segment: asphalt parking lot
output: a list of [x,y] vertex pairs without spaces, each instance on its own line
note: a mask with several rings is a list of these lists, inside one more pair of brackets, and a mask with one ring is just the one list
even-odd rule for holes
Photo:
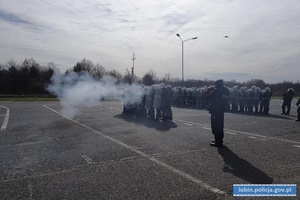
[[[59,102],[0,102],[0,189],[1,199],[238,199],[233,194],[233,184],[297,184],[297,197],[262,197],[266,199],[299,199],[300,171],[300,123],[295,121],[297,108],[293,107],[290,116],[280,115],[280,100],[272,100],[270,112],[268,116],[225,113],[225,132],[224,147],[218,149],[210,146],[209,142],[213,139],[210,128],[210,114],[203,110],[173,108],[174,118],[173,122],[157,122],[122,114],[122,106],[120,102],[114,101],[103,102],[89,108],[84,108],[72,119],[65,117],[61,112],[61,106]],[[246,196],[239,199],[252,199]]]

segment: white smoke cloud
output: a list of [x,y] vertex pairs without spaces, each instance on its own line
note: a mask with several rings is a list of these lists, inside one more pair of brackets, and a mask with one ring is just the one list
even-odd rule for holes
[[72,119],[80,110],[88,107],[92,107],[98,105],[101,99],[105,98],[121,100],[125,105],[133,105],[141,101],[145,91],[141,85],[117,84],[117,80],[109,76],[101,78],[101,80],[97,80],[89,74],[85,72],[76,73],[72,72],[68,74],[54,73],[51,79],[51,84],[47,86],[47,90],[58,97],[63,107],[62,114]]

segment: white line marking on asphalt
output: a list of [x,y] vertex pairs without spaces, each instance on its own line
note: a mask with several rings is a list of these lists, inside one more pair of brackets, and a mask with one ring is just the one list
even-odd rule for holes
[[193,126],[193,124],[187,123],[183,123],[188,126]]
[[292,146],[300,148],[300,145],[294,145]]
[[252,139],[257,139],[257,137],[249,136],[248,137]]
[[209,125],[197,123],[183,120],[175,119],[178,121],[179,121],[192,124],[197,125],[203,126],[206,127],[211,127]]
[[202,128],[207,130],[211,130],[211,128],[206,127],[202,127]]
[[91,164],[95,164],[95,162],[93,162],[93,160],[89,157],[86,155],[82,155],[81,157],[90,165]]
[[233,132],[226,131],[225,133],[233,135],[237,135],[237,133],[233,133]]
[[287,142],[292,143],[300,144],[300,142],[291,140],[283,139],[274,137],[270,137],[256,134],[246,132],[234,130],[226,129],[237,133],[238,133],[246,135],[248,135],[261,138],[270,140],[270,139],[279,141],[283,142]]
[[[284,142],[299,144],[300,146],[300,142],[291,140],[283,139],[274,137],[270,137],[256,134],[252,133],[250,133],[242,131],[235,130],[229,129],[223,129],[226,131],[234,132],[240,134],[248,135],[265,139],[270,139],[279,141]],[[176,119],[177,121],[186,122],[184,123],[189,123],[201,126],[202,128],[206,127],[205,128],[209,127],[209,125],[203,124],[192,122],[187,121],[183,120]]]
[[6,109],[6,113],[5,116],[1,129],[1,131],[5,131],[7,127],[9,118],[10,112],[9,108],[8,108],[4,106],[0,106],[1,107]]
[[195,183],[212,192],[217,194],[224,195],[226,194],[226,192],[212,186],[208,184],[203,181],[196,178],[184,172],[177,169],[170,165],[158,160],[152,156],[145,153],[139,150],[135,149],[135,148],[120,141],[104,134],[101,132],[86,125],[67,117],[63,115],[59,112],[45,105],[44,106],[44,107],[73,122],[99,135],[128,149],[157,164],[168,169],[173,172]]

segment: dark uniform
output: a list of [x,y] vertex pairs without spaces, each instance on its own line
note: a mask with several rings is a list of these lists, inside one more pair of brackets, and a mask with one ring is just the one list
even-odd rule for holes
[[228,98],[230,94],[229,90],[225,87],[224,88],[223,80],[219,80],[215,82],[215,86],[216,88],[207,95],[206,99],[210,102],[209,111],[211,114],[211,127],[215,140],[209,145],[216,147],[221,147],[223,143],[224,133],[224,115],[226,108]]
[[162,120],[164,121],[169,120],[173,120],[172,113],[171,104],[173,96],[173,92],[172,89],[170,85],[167,85],[164,89],[163,87],[162,100]]
[[[289,88],[286,93],[285,91],[282,95],[283,97],[282,112],[281,114],[289,115],[291,107],[291,103],[294,96],[294,90],[291,88]],[[287,111],[285,111],[285,108],[287,108]]]
[[300,98],[299,98],[296,104],[298,106],[297,111],[297,115],[298,119],[295,121],[300,121]]
[[270,105],[270,101],[272,96],[272,92],[270,88],[268,87],[266,87],[264,91],[263,91],[261,96],[262,110],[262,114],[264,115],[268,115],[269,113]]

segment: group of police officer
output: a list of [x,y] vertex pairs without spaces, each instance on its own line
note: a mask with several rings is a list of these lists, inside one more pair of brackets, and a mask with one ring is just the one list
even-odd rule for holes
[[[138,102],[130,103],[124,103],[123,113],[130,114],[140,117],[146,117],[158,121],[160,120],[165,121],[172,120],[173,116],[171,106],[183,108],[208,109],[209,103],[207,96],[214,88],[214,86],[206,86],[197,88],[195,87],[190,88],[182,87],[172,87],[163,83],[147,86],[142,86],[142,96]],[[270,101],[273,93],[269,87],[262,89],[253,85],[251,88],[235,86],[231,88],[226,87],[230,93],[227,102],[226,111],[236,113],[259,114],[269,115]],[[282,110],[282,114],[289,115],[291,107],[291,102],[294,96],[294,90],[290,88],[282,94],[283,98]],[[300,121],[300,114],[298,108],[298,117],[297,121]],[[298,106],[300,104],[300,100],[297,103]]]
[[155,84],[150,86],[144,86],[142,87],[143,93],[141,97],[138,101],[133,103],[123,102],[124,106],[123,109],[123,113],[127,114],[131,114],[134,115],[138,117],[146,117],[153,120],[158,121],[163,120],[161,121],[166,121],[173,120],[173,116],[171,107],[172,103],[172,99],[173,93],[172,87],[170,85],[166,85],[163,83],[159,84]]
[[[249,89],[246,87],[241,87],[235,86],[232,88],[227,88],[230,93],[227,103],[227,107],[226,111],[244,113],[256,113],[269,114],[270,101],[272,96],[272,91],[268,86],[264,89],[260,89],[259,87],[253,86]],[[174,106],[188,108],[207,109],[209,105],[209,102],[206,97],[212,90],[213,86],[198,88],[193,88],[177,87],[173,88],[173,94],[174,92],[172,104]]]
[[[163,120],[161,121],[173,120],[173,118],[171,106],[196,108],[201,109],[207,109],[211,115],[211,129],[215,139],[209,144],[214,147],[223,147],[224,129],[224,113],[227,111],[252,114],[253,113],[261,113],[267,115],[269,114],[270,101],[273,93],[269,87],[262,89],[253,85],[251,88],[234,86],[232,89],[224,86],[223,80],[220,79],[216,81],[214,86],[198,88],[172,87],[163,83],[150,86],[143,86],[141,90],[143,90],[140,100],[134,103],[124,102],[124,106],[123,113],[128,114],[132,114],[139,117],[146,117],[158,121]],[[290,87],[283,95],[282,114],[289,115],[291,107],[291,102],[294,96],[294,90]],[[298,119],[295,121],[300,121],[300,98],[296,104],[298,107],[297,111],[298,115]]]

